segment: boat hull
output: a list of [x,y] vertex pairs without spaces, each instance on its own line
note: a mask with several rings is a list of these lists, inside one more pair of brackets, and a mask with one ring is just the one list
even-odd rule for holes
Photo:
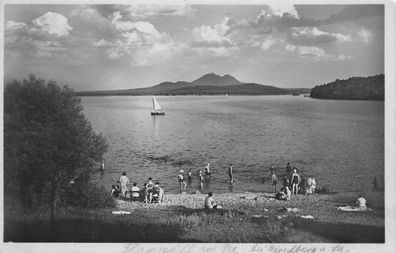
[[151,112],[151,116],[163,116],[166,114],[163,112]]

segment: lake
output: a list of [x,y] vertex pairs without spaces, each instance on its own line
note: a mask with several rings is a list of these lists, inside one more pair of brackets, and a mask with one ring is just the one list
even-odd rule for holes
[[[275,165],[277,175],[284,174],[287,162],[296,167],[303,178],[312,175],[316,177],[317,184],[334,192],[365,191],[372,189],[374,178],[377,177],[379,187],[383,187],[384,181],[384,101],[358,101],[318,100],[300,96],[158,96],[157,100],[166,112],[166,116],[150,116],[151,96],[110,96],[106,97],[82,97],[84,112],[96,132],[103,134],[108,139],[109,149],[105,156],[105,175],[95,174],[92,179],[99,184],[110,188],[125,170],[131,182],[137,182],[141,187],[149,176],[160,183],[166,192],[178,192],[177,174],[180,169],[194,171],[193,180],[188,186],[188,192],[194,192],[199,189],[197,171],[210,162],[212,175],[206,178],[203,191],[224,192],[271,191],[270,178],[270,166]],[[231,162],[233,166],[235,182],[231,187],[228,183],[227,168]]]

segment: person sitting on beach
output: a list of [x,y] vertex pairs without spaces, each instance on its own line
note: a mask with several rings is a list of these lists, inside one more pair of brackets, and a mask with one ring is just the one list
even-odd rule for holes
[[110,195],[116,198],[118,198],[120,195],[121,194],[119,181],[118,180],[117,184],[113,184],[112,187]]
[[140,199],[140,190],[136,182],[134,182],[132,187],[131,190],[131,197],[132,199],[136,199],[136,200]]
[[128,188],[127,185],[129,184],[129,180],[127,176],[126,177],[126,172],[124,171],[121,176],[119,180],[120,181],[121,189],[121,195],[124,197],[126,197],[126,192],[128,192]]
[[156,182],[149,194],[149,202],[151,203],[155,202],[160,203],[163,201],[164,191],[161,187],[160,188],[159,182]]
[[360,195],[358,199],[356,201],[356,206],[360,209],[364,210],[367,209],[366,202],[367,202],[365,198],[361,195]]
[[291,182],[292,184],[292,195],[296,195],[298,192],[298,188],[301,181],[301,179],[298,173],[297,172],[296,168],[294,168]]
[[206,209],[220,209],[221,207],[219,205],[215,204],[213,197],[213,196],[212,192],[209,192],[207,197],[205,198],[204,207]]
[[147,188],[152,188],[154,185],[153,181],[152,183],[152,178],[150,177],[149,176],[148,181],[146,187]]
[[312,177],[311,180],[311,189],[310,190],[311,194],[314,194],[316,190],[316,182],[315,177]]
[[280,200],[286,200],[287,196],[285,192],[285,187],[282,187],[275,195],[275,199]]
[[312,194],[312,187],[311,189],[312,183],[312,178],[313,177],[309,176],[306,182],[306,190],[305,194],[307,195]]

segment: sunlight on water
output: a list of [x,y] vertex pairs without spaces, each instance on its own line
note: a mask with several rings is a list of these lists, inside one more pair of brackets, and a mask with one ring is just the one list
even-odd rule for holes
[[[273,164],[277,167],[277,174],[284,174],[287,161],[297,168],[302,176],[314,175],[320,185],[334,191],[360,191],[372,188],[374,177],[377,177],[379,185],[383,188],[384,166],[384,103],[372,101],[351,101],[317,100],[299,96],[197,96],[157,97],[158,101],[166,112],[166,116],[150,116],[151,97],[142,97],[86,97],[82,98],[85,113],[96,132],[102,132],[109,142],[109,149],[105,157],[106,172],[103,176],[96,174],[93,179],[102,185],[108,187],[117,180],[123,169],[127,172],[131,182],[137,182],[141,185],[151,176],[155,181],[159,181],[168,192],[178,192],[177,174],[180,168],[187,172],[190,168],[195,174],[189,188],[189,193],[198,190],[198,181],[197,170],[210,162],[212,174],[210,178],[206,178],[204,191],[226,192],[271,191],[269,167]],[[234,163],[235,184],[231,187],[227,183],[228,176],[227,170],[229,163]]]

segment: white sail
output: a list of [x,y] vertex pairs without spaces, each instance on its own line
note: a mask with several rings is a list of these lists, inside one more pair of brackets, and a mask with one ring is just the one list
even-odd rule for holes
[[161,106],[160,106],[155,97],[152,97],[153,104],[152,107],[152,111],[162,110]]

